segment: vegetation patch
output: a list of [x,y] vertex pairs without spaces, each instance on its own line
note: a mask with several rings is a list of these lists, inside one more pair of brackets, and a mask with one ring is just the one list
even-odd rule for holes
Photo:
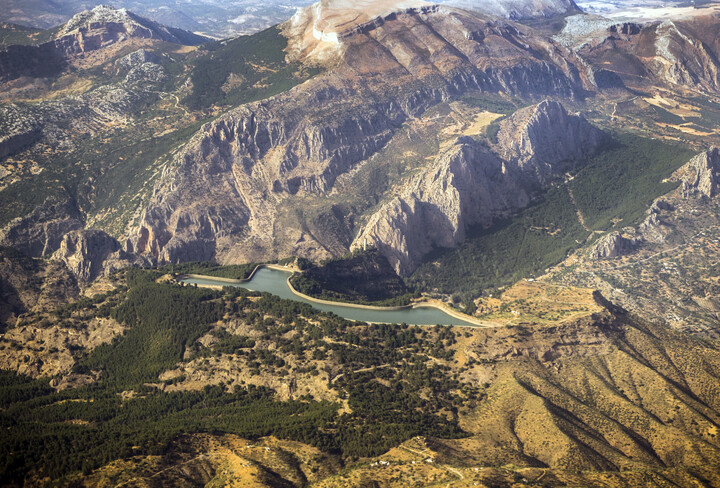
[[0,47],[12,45],[38,45],[48,41],[52,40],[59,31],[60,27],[46,30],[38,29],[10,23],[0,24]]
[[403,281],[395,272],[385,257],[375,249],[365,251],[357,251],[345,257],[327,261],[320,265],[309,265],[306,270],[291,277],[291,283],[295,289],[302,293],[321,299],[366,304],[390,306],[407,305],[417,295],[410,293]]
[[606,230],[614,226],[618,228],[635,224],[642,220],[652,201],[677,187],[678,183],[664,181],[677,169],[693,157],[694,151],[682,146],[674,145],[655,139],[651,139],[629,134],[617,134],[612,145],[606,150],[589,160],[569,184],[574,196],[578,208],[584,217],[585,224],[593,230]]
[[287,40],[276,26],[250,36],[241,36],[232,40],[209,43],[202,47],[210,53],[195,60],[193,69],[191,73],[192,93],[182,101],[190,110],[200,110],[216,105],[230,105],[234,106],[266,98],[285,91],[319,73],[319,69],[304,68],[300,63],[285,63],[285,51]]
[[180,264],[166,265],[160,268],[159,271],[177,274],[196,274],[224,278],[240,280],[248,279],[255,269],[260,263],[251,263],[236,265],[222,265],[212,262],[189,262]]

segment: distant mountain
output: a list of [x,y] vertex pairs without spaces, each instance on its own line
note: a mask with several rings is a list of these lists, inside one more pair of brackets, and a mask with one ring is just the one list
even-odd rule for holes
[[294,14],[297,8],[310,4],[312,0],[291,0],[286,2],[279,0],[232,0],[220,3],[209,0],[201,0],[180,3],[170,0],[154,0],[146,2],[135,0],[93,0],[89,1],[73,0],[58,2],[43,0],[28,2],[20,0],[6,0],[0,13],[0,22],[10,22],[45,29],[54,27],[67,21],[75,14],[107,2],[117,8],[125,8],[140,15],[165,25],[208,35],[217,38],[232,37],[241,34],[253,33],[286,20]]
[[491,15],[517,20],[541,17],[549,17],[571,13],[576,13],[580,11],[574,0],[485,0],[480,2],[471,0],[442,0],[437,3],[459,7]]
[[40,77],[49,77],[57,74],[67,67],[70,56],[101,49],[117,43],[141,39],[154,40],[186,45],[195,45],[208,41],[209,39],[187,31],[161,25],[126,10],[105,6],[99,6],[75,15],[55,32],[51,33],[51,39],[38,45],[10,45],[0,52],[0,81],[9,81],[23,76]]
[[684,6],[707,3],[702,1],[692,2],[685,0],[577,0],[577,4],[586,12],[600,15],[609,14],[613,14],[622,11],[627,11],[633,9],[651,9],[664,8],[683,5]]
[[[209,0],[200,0],[180,4],[170,0],[155,0],[148,2],[133,0],[115,0],[109,3],[118,8],[124,8],[165,25],[219,38],[232,37],[236,35],[253,33],[286,20],[298,9],[314,3],[310,0],[267,0],[236,0],[220,3]],[[42,0],[30,3],[18,0],[8,0],[7,6],[0,14],[0,20],[40,28],[51,28],[65,22],[73,15],[94,6],[102,4],[103,0],[87,2],[76,0],[57,2]],[[481,2],[469,0],[441,0],[436,2],[512,19],[522,19],[540,16],[544,17],[563,14],[578,10],[573,0],[486,0]],[[348,7],[359,6],[364,2],[349,2]],[[385,1],[388,6],[394,3]],[[429,4],[434,2],[415,2]]]

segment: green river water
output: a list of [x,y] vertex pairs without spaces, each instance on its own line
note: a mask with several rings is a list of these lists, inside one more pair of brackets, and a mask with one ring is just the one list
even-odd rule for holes
[[308,300],[295,294],[287,284],[287,280],[291,273],[284,271],[263,267],[257,270],[250,281],[241,283],[230,283],[210,278],[197,278],[187,277],[182,280],[184,283],[202,285],[231,286],[241,287],[253,291],[268,292],[281,298],[304,302],[323,312],[330,312],[350,320],[375,323],[405,323],[413,325],[450,325],[471,326],[475,325],[448,314],[441,309],[430,306],[397,310],[377,310],[351,307],[340,304],[335,305],[323,304]]

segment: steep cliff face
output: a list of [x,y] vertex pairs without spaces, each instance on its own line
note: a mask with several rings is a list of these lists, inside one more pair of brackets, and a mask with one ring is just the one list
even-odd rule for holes
[[81,284],[85,285],[104,275],[111,273],[116,270],[135,265],[148,265],[146,261],[129,254],[124,251],[118,241],[101,230],[76,230],[63,236],[58,249],[52,254],[52,259],[63,262]]
[[86,285],[98,278],[117,269],[133,265],[148,265],[148,261],[125,252],[117,240],[100,230],[84,230],[81,215],[72,201],[50,198],[25,217],[13,220],[4,228],[0,230],[0,246],[11,247],[27,257],[46,258],[59,262],[62,268],[70,271],[80,285]]
[[688,19],[640,24],[626,24],[611,26],[604,34],[588,36],[584,33],[574,36],[569,32],[570,38],[575,37],[578,44],[578,53],[591,64],[619,75],[628,86],[664,85],[674,89],[682,87],[709,93],[716,93],[720,88],[720,67],[719,58],[720,48],[717,13],[708,12],[707,15],[698,15]]
[[602,132],[592,126],[581,116],[571,115],[557,102],[546,101],[520,111],[501,123],[497,144],[490,150],[468,137],[462,138],[441,156],[422,174],[403,185],[399,195],[373,214],[353,244],[354,248],[377,247],[388,259],[399,274],[406,276],[413,272],[424,256],[435,247],[452,248],[464,239],[466,229],[473,225],[489,226],[494,219],[527,205],[531,193],[594,152],[604,137]]
[[[128,227],[128,250],[151,255],[162,261],[217,258],[223,261],[264,258],[293,252],[274,243],[278,203],[289,195],[323,195],[332,191],[335,180],[381,149],[404,122],[423,113],[431,105],[452,99],[469,91],[502,92],[527,97],[554,95],[570,97],[582,95],[589,86],[581,64],[571,52],[519,25],[445,7],[433,7],[396,12],[350,29],[338,38],[342,61],[325,75],[313,79],[281,95],[236,109],[202,128],[166,170],[140,220]],[[310,50],[293,51],[291,38],[289,54]],[[291,21],[285,30],[292,36]]]
[[501,122],[501,128],[498,134],[498,143],[495,149],[502,158],[512,162],[520,169],[524,176],[544,185],[550,179],[570,169],[581,160],[593,153],[605,137],[603,133],[588,123],[581,114],[570,116],[562,104],[551,101],[545,101],[537,105],[518,111],[511,117]]
[[31,257],[47,257],[60,247],[60,242],[66,233],[83,228],[81,216],[75,205],[70,199],[61,200],[49,198],[43,203],[26,216],[21,218],[16,218],[0,230],[0,245],[14,248],[24,254]]
[[367,224],[353,244],[353,248],[378,248],[400,275],[406,276],[412,272],[425,254],[435,247],[453,247],[464,239],[466,227],[473,224],[489,225],[495,217],[528,204],[528,194],[520,184],[514,171],[510,170],[502,160],[479,143],[468,137],[462,137],[444,153],[422,174],[408,182],[401,193],[371,216]]
[[681,179],[683,192],[686,195],[697,193],[705,196],[711,198],[720,193],[720,148],[714,147],[700,154],[692,159],[675,173],[675,177]]

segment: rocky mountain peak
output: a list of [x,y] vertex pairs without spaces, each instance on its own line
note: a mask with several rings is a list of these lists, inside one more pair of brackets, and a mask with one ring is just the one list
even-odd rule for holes
[[111,23],[126,24],[137,23],[134,18],[128,10],[124,8],[117,8],[106,5],[100,5],[92,9],[81,12],[75,15],[65,24],[60,32],[60,36],[65,35],[82,28],[86,28],[92,24],[105,23]]
[[290,40],[287,50],[290,58],[324,64],[334,61],[343,52],[344,44],[343,39],[353,33],[367,31],[380,26],[386,21],[392,20],[400,13],[413,13],[446,12],[450,10],[461,9],[480,14],[514,20],[559,15],[581,11],[572,0],[486,0],[482,2],[463,0],[448,0],[430,3],[424,0],[322,0],[300,10],[284,25],[285,34]]
[[526,173],[537,179],[539,183],[544,183],[547,179],[568,169],[599,146],[605,136],[602,132],[593,126],[580,114],[570,114],[561,103],[551,100],[546,100],[538,104],[520,110],[502,122],[498,137],[498,152],[506,159],[515,163]]
[[677,171],[674,176],[682,181],[683,189],[683,194],[688,195],[694,193],[699,193],[708,197],[713,197],[720,193],[720,148],[716,147],[712,147],[707,151],[697,155]]
[[399,195],[374,213],[353,244],[354,248],[377,247],[401,275],[410,275],[429,251],[437,247],[452,248],[464,240],[467,228],[477,225],[489,226],[496,218],[528,205],[530,194],[594,152],[605,136],[581,116],[569,114],[560,103],[552,101],[544,101],[539,104],[523,109],[501,123],[498,144],[490,150],[470,137],[461,137],[429,166],[427,170],[403,185]]
[[198,44],[207,40],[203,37],[180,29],[170,28],[139,16],[123,8],[117,8],[105,5],[101,5],[89,10],[81,12],[72,17],[62,28],[56,37],[56,43],[73,45],[78,43],[83,46],[83,50],[96,49],[107,44],[132,37],[136,38],[155,39],[182,44]]

